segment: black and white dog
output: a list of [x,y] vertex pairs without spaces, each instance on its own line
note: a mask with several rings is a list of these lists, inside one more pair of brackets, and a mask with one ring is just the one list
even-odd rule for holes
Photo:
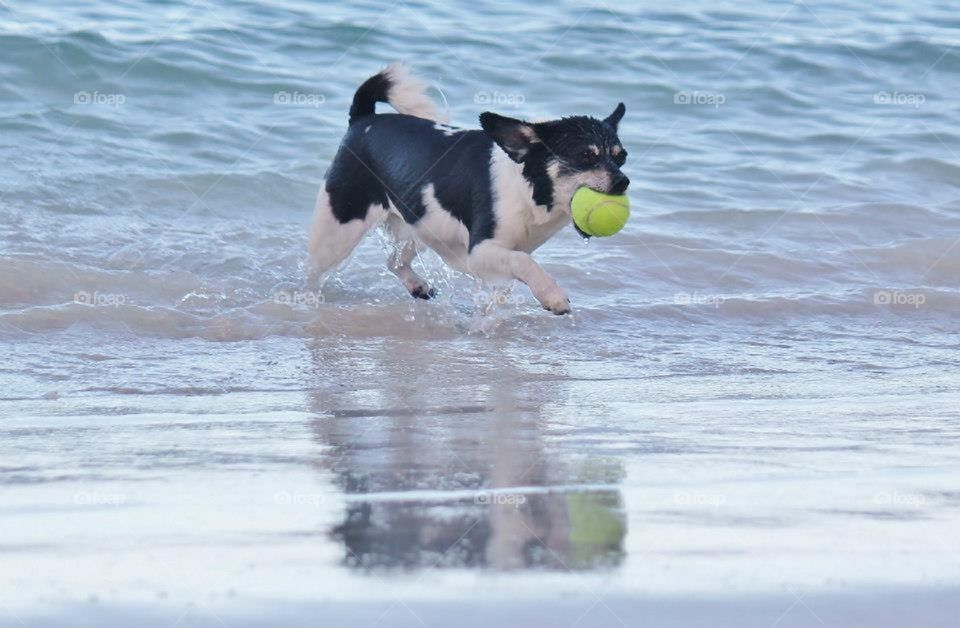
[[[571,311],[565,291],[532,258],[529,254],[572,220],[570,202],[575,191],[583,185],[604,193],[623,194],[630,182],[620,169],[627,157],[616,130],[626,108],[621,102],[604,121],[583,115],[542,122],[528,122],[488,112],[479,115],[483,131],[449,127],[425,92],[427,84],[409,74],[403,65],[395,64],[366,80],[355,94],[349,113],[349,128],[328,171],[313,216],[309,244],[311,275],[315,281],[347,256],[371,227],[383,223],[397,245],[388,258],[388,266],[414,297],[428,299],[435,293],[410,267],[420,246],[430,246],[448,265],[484,280],[518,279],[527,285],[544,308],[558,315]],[[376,114],[377,102],[389,103],[399,114]]]

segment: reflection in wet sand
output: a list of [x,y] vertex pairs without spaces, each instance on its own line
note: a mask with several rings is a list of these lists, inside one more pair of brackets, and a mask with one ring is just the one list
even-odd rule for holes
[[[326,453],[316,463],[347,498],[344,519],[330,531],[344,546],[344,564],[357,569],[485,568],[511,570],[528,568],[578,570],[617,565],[622,560],[626,528],[620,492],[614,488],[623,474],[619,464],[600,459],[572,464],[562,459],[562,452],[544,441],[545,404],[521,400],[523,373],[506,360],[495,369],[478,369],[462,381],[452,380],[439,355],[424,373],[422,357],[403,359],[414,354],[402,342],[395,342],[384,347],[388,359],[337,355],[317,348],[312,352],[317,372],[328,382],[313,393],[312,408],[319,416],[314,423],[314,434]],[[339,373],[372,372],[392,374],[376,383],[332,382]],[[449,384],[438,389],[437,380]],[[378,363],[357,365],[357,361]]]

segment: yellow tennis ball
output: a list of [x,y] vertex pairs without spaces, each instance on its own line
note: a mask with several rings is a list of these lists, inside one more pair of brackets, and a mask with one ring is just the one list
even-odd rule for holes
[[620,231],[626,223],[630,214],[628,197],[624,195],[610,195],[601,193],[586,187],[582,187],[577,190],[572,199],[571,204],[572,216],[575,223],[580,230],[589,235],[602,237],[611,236]]

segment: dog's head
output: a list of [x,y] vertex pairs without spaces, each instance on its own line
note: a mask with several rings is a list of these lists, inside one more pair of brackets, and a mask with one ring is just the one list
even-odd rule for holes
[[538,204],[545,195],[543,188],[549,184],[550,205],[569,208],[573,194],[579,188],[585,186],[604,193],[623,194],[630,182],[621,170],[628,155],[617,135],[618,125],[625,112],[625,105],[621,102],[610,115],[602,120],[585,116],[576,116],[543,122],[528,122],[485,111],[480,117],[481,126],[514,162],[524,164],[523,175],[533,183]]

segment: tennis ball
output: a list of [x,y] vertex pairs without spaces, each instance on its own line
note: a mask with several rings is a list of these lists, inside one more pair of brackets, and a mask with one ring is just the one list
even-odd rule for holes
[[580,230],[589,235],[602,237],[611,236],[620,231],[626,223],[630,214],[628,197],[624,195],[610,195],[601,193],[586,187],[581,187],[575,193],[571,202],[572,216],[575,223]]

